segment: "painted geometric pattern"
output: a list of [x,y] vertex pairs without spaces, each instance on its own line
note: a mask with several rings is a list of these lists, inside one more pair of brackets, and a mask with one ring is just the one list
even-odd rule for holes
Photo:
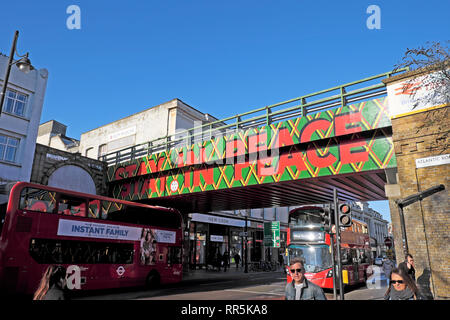
[[[211,155],[219,155],[215,162],[187,165],[180,162],[179,166],[167,163],[167,157],[160,157],[158,166],[150,166],[148,157],[115,168],[116,170],[110,177],[113,196],[120,199],[131,200],[188,194],[198,192],[217,190],[310,178],[368,171],[396,167],[396,162],[392,140],[389,129],[390,123],[381,99],[370,101],[372,106],[377,104],[379,112],[370,112],[366,109],[369,102],[354,105],[325,112],[330,117],[313,115],[305,117],[307,121],[301,126],[296,122],[302,122],[300,118],[273,125],[279,145],[275,149],[274,140],[264,130],[248,130],[239,141],[249,143],[254,139],[256,147],[247,146],[244,156],[235,149],[234,156],[227,158],[226,151],[222,154],[219,147]],[[213,160],[212,156],[205,160]],[[205,151],[204,156],[209,155]],[[154,171],[148,171],[148,167]],[[251,131],[251,135],[246,134]]]
[[387,108],[387,97],[362,102],[280,122],[266,126],[236,132],[209,140],[149,155],[139,159],[115,165],[108,168],[108,182],[166,171],[189,166],[205,164],[222,164],[228,162],[232,158],[240,157],[304,143],[318,141],[335,137],[392,126],[390,120]]

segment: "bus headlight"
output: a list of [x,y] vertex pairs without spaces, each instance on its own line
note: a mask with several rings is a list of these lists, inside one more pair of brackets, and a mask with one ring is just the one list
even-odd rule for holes
[[332,268],[330,268],[327,273],[326,277],[329,278],[331,278],[333,276],[333,272]]

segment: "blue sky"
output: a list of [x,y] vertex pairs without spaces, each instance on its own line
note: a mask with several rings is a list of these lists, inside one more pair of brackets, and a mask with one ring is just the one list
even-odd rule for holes
[[[9,54],[14,31],[20,30],[18,45],[19,53],[30,52],[30,59],[35,67],[49,69],[49,78],[41,122],[54,119],[68,126],[67,135],[79,139],[81,133],[175,98],[180,99],[203,112],[222,118],[390,70],[399,62],[406,48],[413,48],[431,41],[442,41],[450,39],[450,1],[435,0],[423,1],[379,1],[371,0],[337,1],[199,0],[121,1],[70,0],[46,1],[23,0],[18,2],[3,3],[0,13],[0,52]],[[81,10],[81,30],[67,29],[66,22],[70,15],[65,12],[70,5],[78,5]],[[370,5],[378,5],[381,11],[381,29],[367,29],[366,22],[370,15],[366,11]],[[380,210],[387,218],[389,214]]]

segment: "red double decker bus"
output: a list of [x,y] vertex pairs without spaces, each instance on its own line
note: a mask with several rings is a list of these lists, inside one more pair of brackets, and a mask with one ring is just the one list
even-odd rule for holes
[[0,292],[31,294],[36,290],[43,273],[49,264],[65,266],[67,272],[67,288],[75,290],[107,289],[118,287],[149,285],[180,282],[182,277],[182,218],[180,213],[173,209],[136,203],[29,183],[17,182],[10,190],[7,205],[2,205],[0,232]]
[[[305,277],[309,280],[323,288],[333,289],[333,284],[332,271],[333,263],[331,247],[332,243],[330,235],[324,231],[324,227],[320,215],[325,210],[320,206],[303,206],[290,211],[289,216],[289,228],[287,238],[287,247],[288,265],[291,258],[299,258],[303,260],[305,269]],[[353,224],[341,232],[341,258],[343,274],[343,282],[350,285],[365,281],[369,275],[367,273],[367,268],[371,263],[370,248],[368,230],[367,224],[352,218]],[[288,271],[287,276],[289,282],[292,280]],[[333,239],[334,248],[336,248],[335,239]]]

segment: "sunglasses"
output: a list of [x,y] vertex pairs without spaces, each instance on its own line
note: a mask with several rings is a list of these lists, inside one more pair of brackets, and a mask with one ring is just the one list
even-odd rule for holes
[[405,282],[402,280],[391,280],[391,283],[394,284],[399,283],[397,284],[402,284]]
[[303,273],[304,269],[300,268],[301,269],[290,269],[291,273],[295,274],[294,273],[296,272],[299,273]]

